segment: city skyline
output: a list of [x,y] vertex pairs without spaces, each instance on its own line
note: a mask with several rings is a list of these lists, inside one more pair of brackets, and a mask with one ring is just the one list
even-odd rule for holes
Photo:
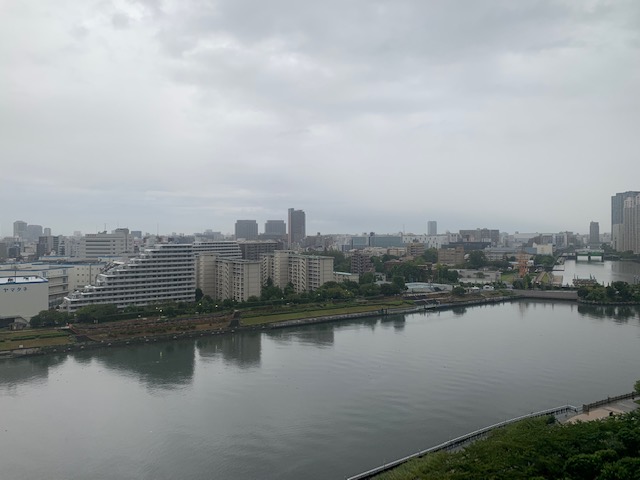
[[640,145],[635,126],[640,122],[640,98],[636,95],[640,61],[637,37],[640,9],[638,2],[471,2],[463,4],[409,1],[398,4],[329,1],[311,6],[288,0],[271,5],[253,0],[216,2],[214,9],[192,1],[82,3],[65,0],[53,4],[16,2],[3,6],[0,21],[0,64],[8,74],[0,77],[0,156],[6,163],[1,182],[5,199],[16,199],[0,214],[0,235],[9,236],[15,219],[69,233],[76,229],[89,233],[126,226],[150,232],[194,232],[209,228],[232,233],[236,219],[284,219],[291,204],[307,213],[307,233],[425,231],[427,219],[437,219],[439,231],[488,226],[507,231],[570,231],[586,233],[591,220],[610,225],[610,195],[636,188],[640,165],[635,158]]

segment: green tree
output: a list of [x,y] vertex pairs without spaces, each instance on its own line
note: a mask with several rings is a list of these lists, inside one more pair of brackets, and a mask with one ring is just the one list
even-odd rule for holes
[[476,250],[470,252],[466,261],[468,267],[476,269],[477,268],[481,268],[487,265],[487,259],[484,251],[480,250]]
[[428,248],[430,249],[426,249],[422,256],[426,262],[433,263],[433,264],[437,263],[437,249],[433,248]]

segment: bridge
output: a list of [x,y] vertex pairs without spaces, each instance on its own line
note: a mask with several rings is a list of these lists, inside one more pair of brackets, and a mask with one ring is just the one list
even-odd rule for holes
[[581,249],[576,251],[576,261],[580,260],[581,257],[587,257],[587,261],[591,261],[592,257],[599,257],[600,261],[604,261],[604,250],[596,249]]

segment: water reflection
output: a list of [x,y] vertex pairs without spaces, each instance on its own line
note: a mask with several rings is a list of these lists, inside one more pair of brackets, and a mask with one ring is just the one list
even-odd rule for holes
[[51,355],[49,356],[37,356],[24,358],[3,360],[1,363],[0,388],[3,392],[10,393],[15,393],[15,388],[23,384],[30,384],[35,382],[47,380],[51,369],[55,368],[64,363],[67,359],[66,355]]
[[155,388],[172,389],[190,385],[193,379],[195,364],[195,348],[193,340],[183,340],[179,341],[140,346],[133,346],[125,348],[116,348],[97,353],[87,352],[79,352],[70,354],[77,362],[82,363],[90,362],[94,359],[108,368],[124,374],[132,375],[142,383]]
[[395,331],[402,331],[406,326],[406,316],[403,314],[398,314],[396,315],[391,315],[384,317],[380,318],[380,324],[383,326],[391,325]]
[[588,305],[580,304],[577,308],[579,315],[597,319],[612,319],[620,323],[626,323],[630,320],[638,320],[640,317],[640,306],[632,305],[626,305],[616,306],[610,305],[606,306],[594,305]]
[[306,326],[299,329],[276,329],[268,331],[266,334],[269,339],[281,343],[286,344],[298,342],[304,345],[312,346],[320,348],[327,348],[333,346],[334,342],[334,336],[335,324],[327,323],[329,324],[318,324]]
[[261,363],[261,334],[254,332],[241,333],[204,338],[197,341],[196,347],[201,358],[206,360],[210,360],[222,358],[225,362],[239,366],[241,368],[252,368],[259,367]]

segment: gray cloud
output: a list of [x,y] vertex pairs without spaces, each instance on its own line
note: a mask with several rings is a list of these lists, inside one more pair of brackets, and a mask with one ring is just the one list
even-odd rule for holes
[[30,195],[0,216],[2,233],[15,218],[49,225],[63,232],[117,223],[154,231],[158,222],[175,231],[231,230],[236,217],[284,218],[289,206],[306,209],[310,231],[397,231],[402,225],[421,233],[428,218],[452,229],[487,226],[509,230],[586,230],[589,220],[609,223],[609,195],[637,187],[640,105],[637,89],[640,72],[640,5],[636,2],[366,1],[306,3],[291,0],[177,1],[124,1],[81,3],[66,0],[53,5],[14,2],[0,14],[0,63],[7,74],[0,76],[0,157],[3,161],[2,189],[9,195]]

